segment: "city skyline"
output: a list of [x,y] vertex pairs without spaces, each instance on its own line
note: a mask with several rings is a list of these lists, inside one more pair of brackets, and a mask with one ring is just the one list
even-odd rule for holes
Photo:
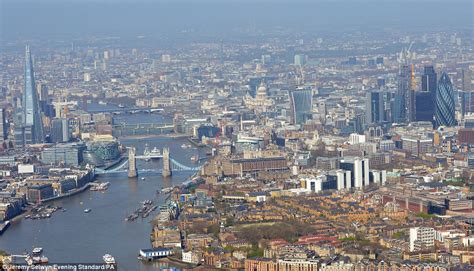
[[374,270],[429,271],[473,270],[474,263],[474,68],[473,1],[343,0],[227,0],[174,0],[85,0],[0,0],[0,270],[45,268],[52,265],[65,270],[130,270],[341,271]]

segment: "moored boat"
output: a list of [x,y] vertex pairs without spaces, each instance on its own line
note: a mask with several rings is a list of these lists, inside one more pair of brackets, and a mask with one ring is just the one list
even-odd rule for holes
[[108,254],[105,254],[103,257],[103,261],[107,264],[114,264],[116,263],[115,259],[112,255]]

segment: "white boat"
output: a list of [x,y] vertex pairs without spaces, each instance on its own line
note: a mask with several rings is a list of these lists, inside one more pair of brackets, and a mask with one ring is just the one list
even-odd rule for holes
[[146,178],[145,177],[141,177],[141,180],[145,180]]
[[37,247],[39,248],[35,248],[32,250],[32,254],[35,256],[38,256],[42,254],[43,250],[43,248]]
[[150,154],[158,155],[162,154],[161,153],[160,149],[159,149],[155,147],[151,150]]
[[87,208],[89,209],[85,209],[84,212],[84,213],[88,213],[91,212],[91,209]]
[[162,187],[161,192],[166,194],[172,192],[174,188],[172,187],[166,187],[168,188],[163,188]]
[[93,191],[103,191],[107,190],[110,183],[109,182],[105,182],[103,183],[91,183],[91,187],[90,190]]
[[184,144],[184,142],[181,146],[181,148],[186,149],[191,148],[193,147],[189,144]]
[[112,255],[108,254],[105,254],[103,257],[103,261],[107,264],[115,264],[116,262],[115,263],[115,259]]

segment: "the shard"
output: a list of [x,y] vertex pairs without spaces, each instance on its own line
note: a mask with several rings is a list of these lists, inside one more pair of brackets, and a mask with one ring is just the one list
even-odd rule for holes
[[16,132],[15,130],[17,145],[24,146],[31,144],[43,143],[44,139],[43,127],[39,104],[38,95],[36,88],[33,66],[30,50],[27,45],[25,53],[24,80],[24,88],[22,100],[22,107],[20,111],[21,118],[20,123],[17,123]]

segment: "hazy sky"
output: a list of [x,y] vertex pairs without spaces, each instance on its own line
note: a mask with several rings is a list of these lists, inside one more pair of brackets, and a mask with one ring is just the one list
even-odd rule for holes
[[238,28],[252,27],[259,29],[266,29],[278,26],[282,26],[314,32],[338,30],[356,27],[363,31],[369,29],[381,29],[385,27],[393,27],[406,30],[415,29],[436,29],[453,27],[473,28],[473,1],[469,0],[385,0],[380,1],[366,0],[305,1],[301,0],[220,0],[194,0],[155,1],[147,0],[110,0],[106,1],[94,0],[0,0],[0,37],[3,41],[19,38],[42,38],[46,39],[68,37],[76,38],[89,35],[110,35],[125,36],[148,35],[172,35],[183,30],[192,30],[197,33],[222,35]]

